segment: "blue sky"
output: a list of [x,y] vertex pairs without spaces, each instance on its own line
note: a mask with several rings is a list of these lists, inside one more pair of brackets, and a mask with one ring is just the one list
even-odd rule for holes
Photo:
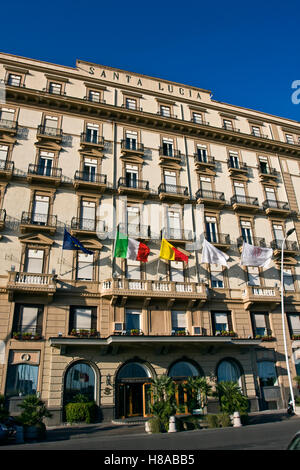
[[76,58],[189,85],[212,90],[213,99],[262,111],[300,121],[300,104],[292,103],[292,82],[300,80],[299,57],[300,42],[299,37],[300,3],[296,1],[262,1],[253,0],[249,2],[235,1],[150,1],[106,2],[92,0],[84,2],[66,0],[45,2],[15,0],[2,3],[1,10],[0,51],[64,65],[75,66]]

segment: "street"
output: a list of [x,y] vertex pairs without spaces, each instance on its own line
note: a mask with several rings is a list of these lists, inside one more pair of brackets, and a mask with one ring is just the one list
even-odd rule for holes
[[[82,451],[89,450],[126,451],[127,456],[134,455],[136,451],[147,450],[155,451],[160,450],[172,450],[176,451],[193,450],[285,450],[293,435],[300,430],[300,418],[296,417],[292,419],[270,423],[251,425],[235,428],[207,429],[166,434],[159,434],[131,433],[120,435],[106,435],[98,431],[88,436],[84,435],[70,438],[66,434],[66,438],[53,442],[42,442],[0,446],[0,450],[11,450],[15,451],[36,450],[71,450]],[[105,455],[111,459],[112,452],[102,453],[104,459]],[[147,452],[141,453],[146,458]]]

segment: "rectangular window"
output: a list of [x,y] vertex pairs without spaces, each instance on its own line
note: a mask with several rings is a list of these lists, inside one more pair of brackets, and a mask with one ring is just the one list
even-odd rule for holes
[[22,77],[18,75],[13,74],[9,74],[8,79],[8,85],[15,86],[20,86],[21,84],[21,79]]
[[2,108],[1,111],[1,120],[8,121],[9,121],[13,122],[15,117],[15,109],[7,108]]
[[88,100],[94,102],[98,102],[99,104],[100,100],[100,92],[89,90],[88,96]]
[[98,143],[99,129],[99,125],[91,123],[87,123],[86,130],[86,142],[93,143]]
[[268,322],[268,318],[267,314],[263,313],[253,313],[252,316],[254,335],[255,336],[265,336],[269,334],[269,331],[267,323]]
[[174,147],[174,141],[171,139],[163,138],[163,154],[166,156],[171,156],[172,158],[174,151],[173,153]]
[[137,108],[137,103],[136,99],[130,98],[126,98],[125,104],[127,109],[136,110]]
[[13,325],[13,332],[17,332],[28,333],[34,334],[38,332],[41,333],[42,331],[43,305],[24,305],[15,303],[15,307]]
[[[0,145],[0,161],[5,162],[6,162],[8,154],[9,147],[5,145]],[[4,164],[3,169],[5,166]],[[2,168],[1,165],[0,168]]]
[[248,284],[251,286],[260,286],[260,280],[259,269],[256,267],[250,267],[250,265],[247,269],[248,273]]
[[126,309],[125,314],[125,323],[126,329],[127,331],[136,330],[141,330],[141,311],[139,310]]
[[267,157],[260,156],[259,159],[259,165],[261,173],[268,174],[269,172],[269,168],[268,161]]
[[45,116],[44,121],[44,129],[46,134],[49,135],[55,135],[57,134],[58,126],[58,117],[56,116]]
[[32,273],[42,273],[43,271],[44,254],[44,250],[40,250],[28,249],[26,254],[25,267],[25,272]]
[[171,110],[170,106],[161,105],[160,108],[160,113],[162,116],[169,117],[171,116]]
[[300,336],[300,315],[298,314],[288,314],[288,318],[290,329],[290,331],[291,335],[295,335]]
[[95,230],[96,214],[96,204],[95,202],[85,201],[81,201],[81,209],[80,228],[83,230],[89,230],[93,231]]
[[284,234],[283,227],[280,225],[275,225],[274,223],[273,228],[274,232],[275,240],[281,242],[284,240]]
[[224,119],[223,122],[223,127],[227,130],[233,130],[233,125],[231,120]]
[[197,157],[199,162],[207,163],[207,147],[204,145],[197,144]]
[[179,261],[170,261],[170,278],[172,282],[184,282],[184,271],[183,262]]
[[92,309],[90,308],[75,308],[73,311],[73,325],[74,329],[78,330],[85,329],[89,330],[91,329],[92,319]]
[[207,192],[210,193],[212,190],[212,183],[211,178],[202,176],[200,178],[200,185],[203,195]]
[[138,139],[137,132],[133,131],[126,131],[126,137],[125,141],[126,145],[126,149],[135,150],[137,149],[137,143]]
[[202,124],[203,121],[202,116],[201,114],[193,112],[193,122],[195,123]]
[[126,164],[125,170],[126,186],[130,188],[137,188],[138,181],[138,166],[136,165],[132,165]]
[[96,181],[97,164],[97,160],[95,159],[88,158],[84,158],[83,169],[83,178],[85,181],[94,182]]
[[215,217],[207,217],[209,216],[205,217],[206,235],[207,242],[216,243],[218,242],[218,235],[217,226],[217,222]]
[[52,82],[50,82],[49,85],[49,93],[54,94],[59,94],[59,96],[62,92],[62,85],[58,83]]
[[252,126],[252,134],[255,136],[261,137],[259,136],[261,136],[261,132],[259,127],[255,126]]
[[128,225],[140,226],[139,225],[140,220],[139,213],[139,207],[131,206],[127,206],[127,221]]
[[244,242],[252,245],[253,243],[253,236],[252,232],[251,223],[247,221],[243,221],[242,219],[241,224],[242,237],[244,241]]
[[129,279],[141,280],[141,265],[139,261],[138,261],[127,259],[126,262],[126,277]]
[[295,289],[294,285],[294,281],[291,269],[284,268],[283,271],[283,283],[285,291],[294,291]]
[[239,161],[239,157],[238,152],[230,151],[229,154],[229,159],[230,167],[233,168],[239,169],[240,167]]
[[228,314],[225,312],[214,312],[213,315],[213,319],[214,335],[219,334],[222,332],[229,331],[229,327]]
[[39,175],[50,176],[52,175],[52,171],[54,158],[54,153],[52,152],[41,151],[39,155],[38,169],[38,173]]
[[246,202],[246,197],[245,188],[243,183],[234,182],[234,188],[235,192],[236,200],[238,203],[245,204]]
[[36,224],[37,225],[43,225],[43,226],[47,225],[48,219],[49,205],[50,197],[46,196],[35,195],[34,202],[33,201],[32,219],[32,223]]
[[171,313],[171,322],[172,330],[176,332],[181,331],[187,331],[187,321],[186,312],[184,311],[178,311],[172,310]]
[[212,263],[210,272],[211,276],[211,287],[214,288],[222,288],[224,287],[224,283],[223,272],[222,267],[219,265],[213,264]]
[[77,258],[77,277],[76,275],[77,280],[87,280],[92,281],[93,279],[93,254],[78,253]]
[[268,203],[269,207],[275,207],[276,209],[277,205],[276,196],[274,188],[266,187],[265,188],[266,196]]
[[169,238],[180,239],[181,235],[181,216],[180,212],[171,210],[168,210],[167,213],[168,218],[167,219],[168,236]]
[[286,140],[286,142],[290,144],[294,144],[294,139],[293,135],[289,134],[285,134]]
[[166,188],[166,190],[172,192],[176,186],[177,182],[176,172],[164,170],[164,181]]

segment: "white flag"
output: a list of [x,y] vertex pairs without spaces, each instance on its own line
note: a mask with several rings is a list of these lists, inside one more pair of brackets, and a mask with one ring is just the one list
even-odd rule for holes
[[240,265],[249,266],[264,267],[268,267],[272,257],[273,253],[273,249],[269,248],[264,248],[251,245],[244,242],[242,252]]
[[205,239],[204,238],[202,253],[202,257],[201,261],[202,263],[215,264],[226,266],[227,266],[227,261],[229,258],[229,256],[220,250],[210,243]]

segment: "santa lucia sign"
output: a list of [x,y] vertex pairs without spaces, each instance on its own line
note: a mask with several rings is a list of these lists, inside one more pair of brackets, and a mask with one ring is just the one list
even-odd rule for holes
[[166,94],[175,97],[179,97],[192,100],[193,101],[209,101],[211,92],[210,91],[192,87],[187,87],[183,85],[167,81],[157,80],[154,78],[136,74],[104,66],[100,66],[83,61],[77,60],[76,64],[78,69],[82,72],[86,72],[91,77],[98,80],[117,84],[129,87],[133,87],[142,90],[157,93]]

